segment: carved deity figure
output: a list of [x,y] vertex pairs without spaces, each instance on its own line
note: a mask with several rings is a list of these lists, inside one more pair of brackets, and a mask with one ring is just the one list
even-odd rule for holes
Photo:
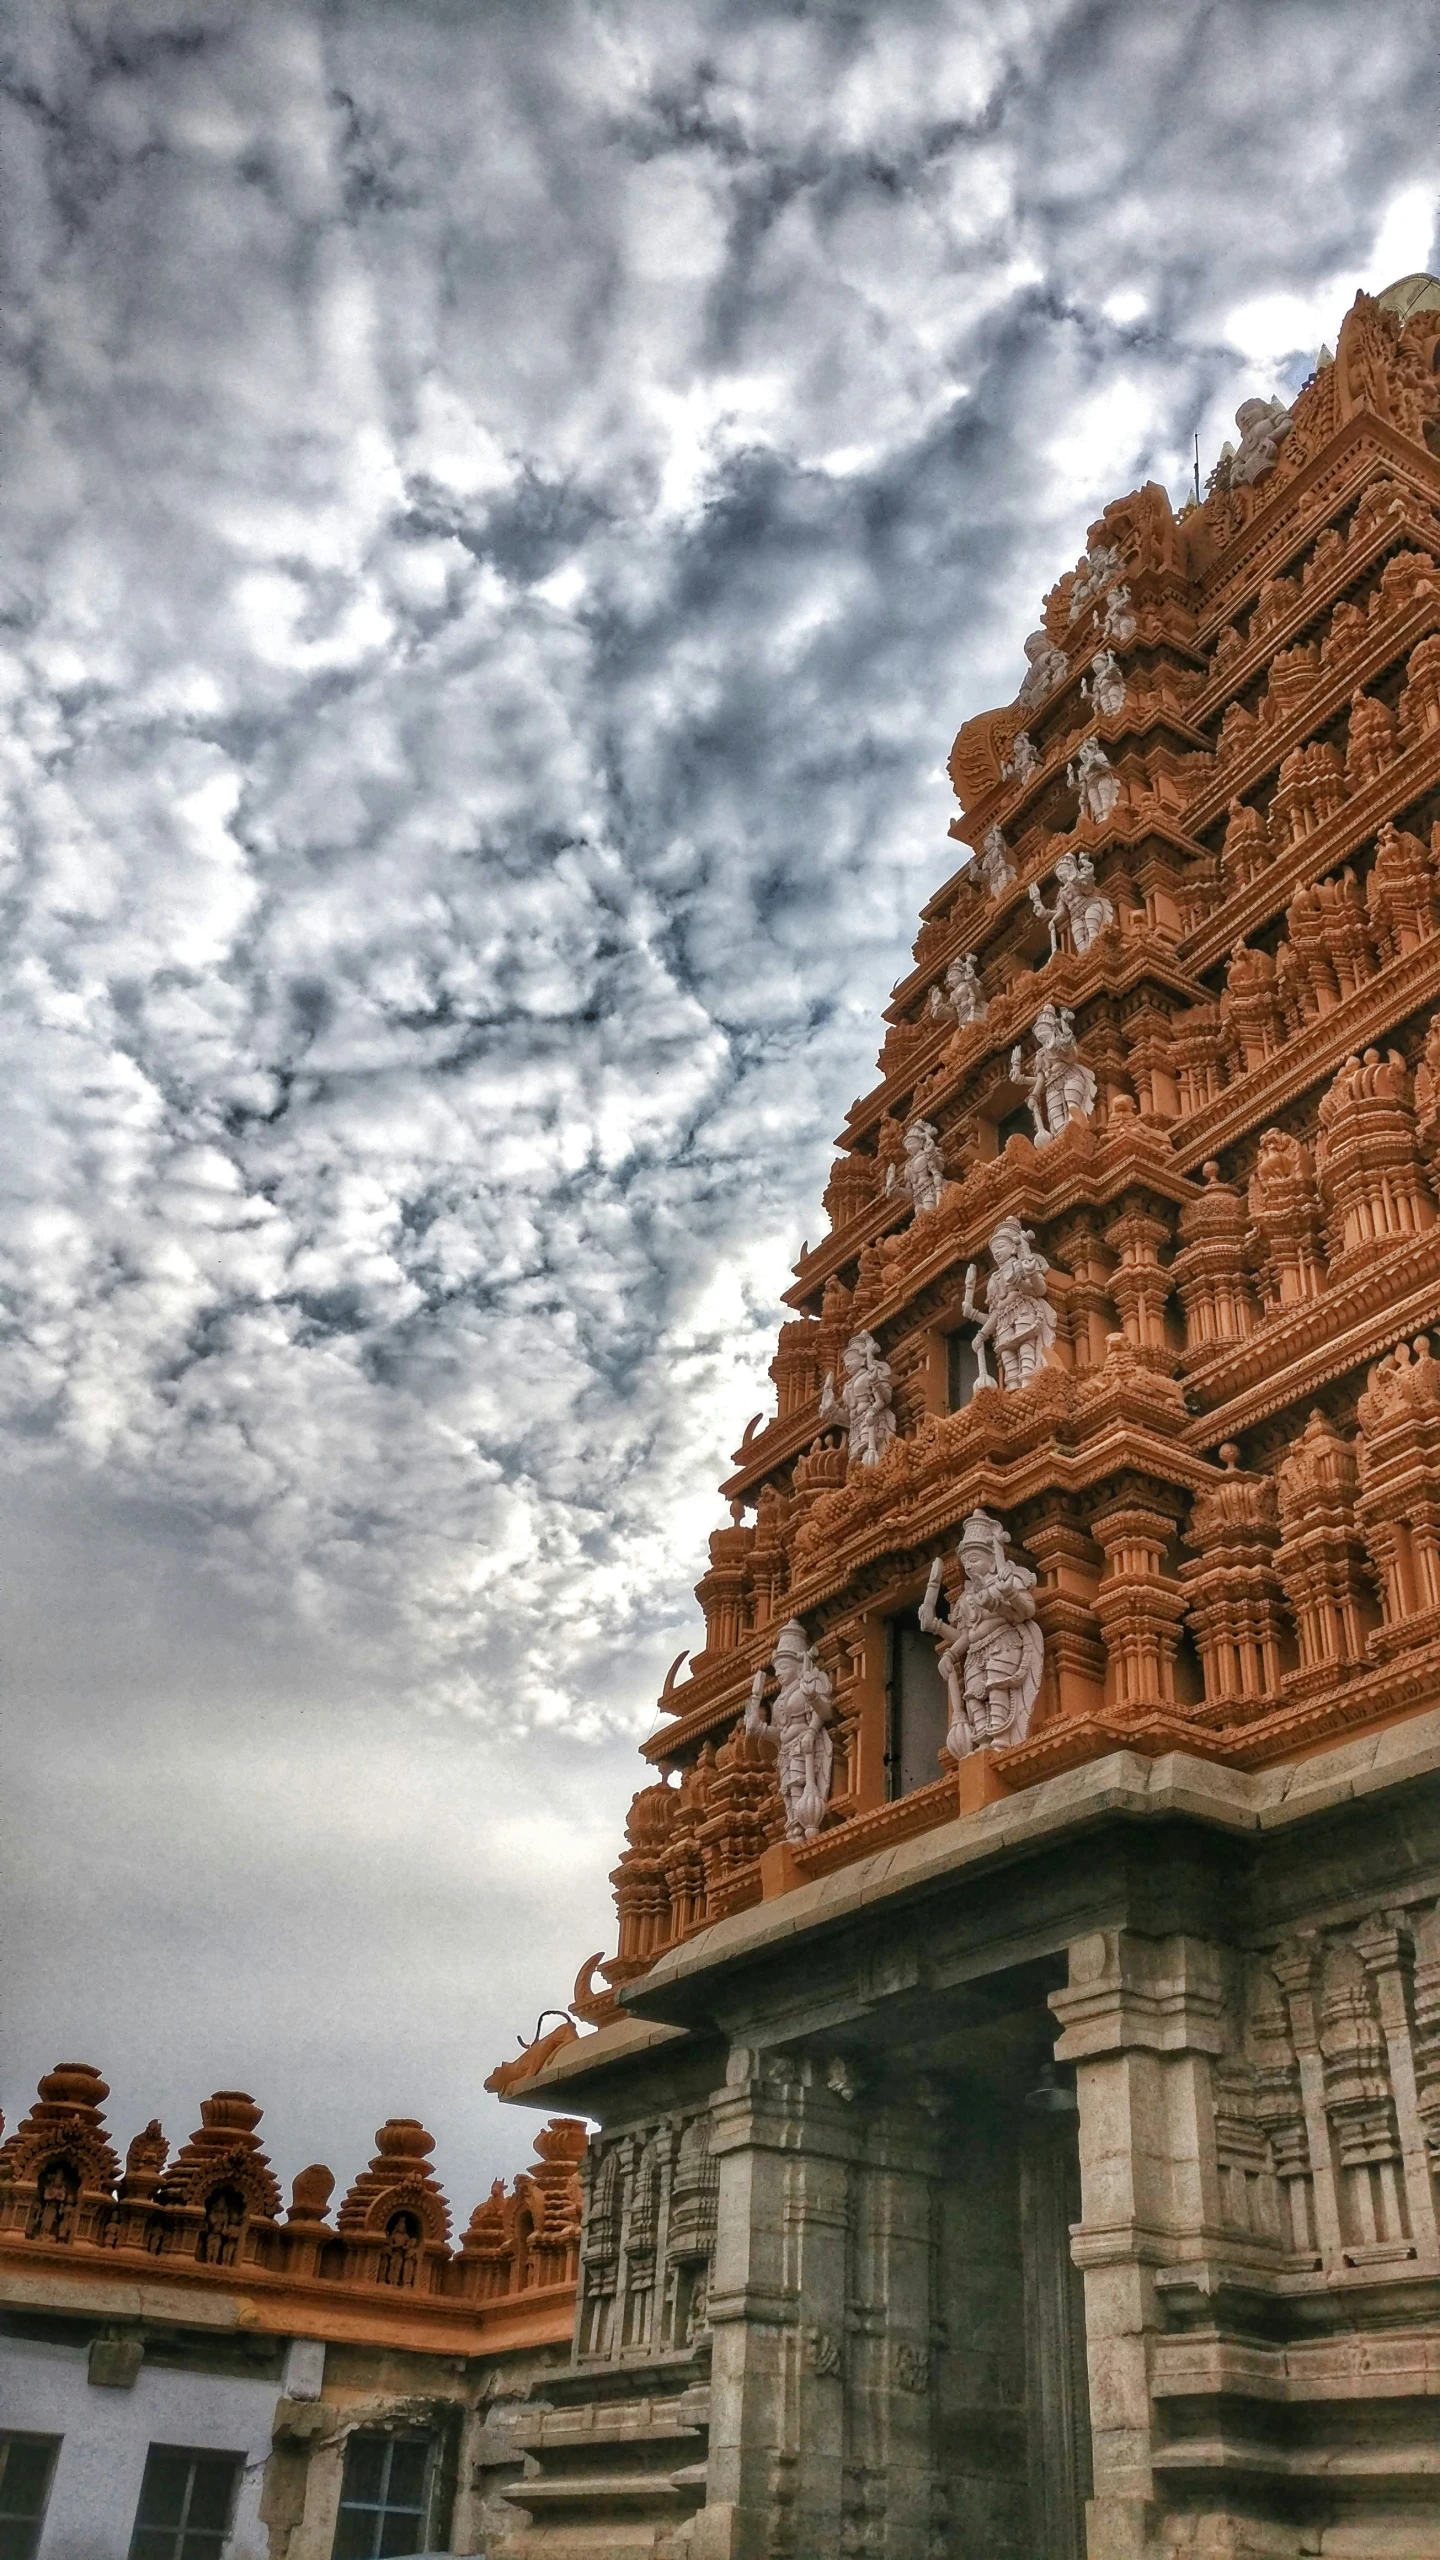
[[992,897],[998,897],[1017,878],[1002,831],[997,821],[986,832],[977,858],[978,868],[986,889]]
[[1089,604],[1093,603],[1100,593],[1118,577],[1122,564],[1119,552],[1115,546],[1103,544],[1090,549],[1078,566],[1069,604],[1069,620],[1073,623]]
[[1060,1136],[1071,1123],[1091,1116],[1099,1090],[1094,1072],[1078,1054],[1072,1010],[1047,1002],[1032,1028],[1036,1047],[1028,1072],[1022,1068],[1020,1043],[1011,1052],[1010,1077],[1024,1086],[1035,1127],[1034,1143],[1038,1150]]
[[919,1613],[921,1628],[934,1636],[949,1701],[948,1748],[957,1759],[984,1745],[1015,1745],[1027,1736],[1043,1665],[1043,1640],[1033,1597],[1036,1575],[1008,1557],[1008,1532],[990,1515],[979,1508],[963,1522],[958,1552],[965,1582],[945,1619],[938,1614],[943,1564],[934,1562]]
[[963,1027],[985,1020],[989,1005],[979,978],[975,953],[966,953],[950,963],[945,973],[943,992],[939,985],[931,988],[928,1010],[933,1018],[952,1018],[958,1026]]
[[832,1372],[826,1374],[819,1402],[822,1422],[834,1414],[843,1414],[848,1434],[850,1464],[870,1467],[878,1464],[894,1437],[897,1425],[893,1408],[891,1371],[871,1333],[863,1332],[850,1339],[843,1354],[844,1381],[837,1392]]
[[906,1129],[903,1140],[904,1160],[899,1165],[892,1163],[887,1170],[886,1191],[901,1188],[908,1192],[917,1212],[927,1212],[939,1208],[945,1176],[937,1130],[926,1119],[917,1119]]
[[1269,401],[1254,398],[1241,404],[1234,419],[1242,441],[1230,459],[1228,479],[1231,487],[1255,483],[1273,468],[1278,458],[1281,444],[1290,431],[1292,423],[1290,411],[1278,399]]
[[1067,926],[1075,953],[1084,954],[1102,931],[1115,922],[1116,912],[1112,902],[1098,889],[1091,856],[1084,850],[1059,855],[1055,869],[1056,895],[1053,907],[1047,911],[1039,886],[1032,882],[1029,895],[1034,911],[1049,927],[1052,957],[1058,951],[1060,931]]
[[744,1717],[744,1731],[751,1736],[772,1732],[778,1747],[778,1782],[786,1817],[786,1837],[791,1840],[812,1839],[819,1833],[829,1799],[833,1764],[833,1740],[828,1728],[834,1711],[832,1683],[809,1644],[802,1623],[792,1619],[780,1629],[768,1667],[777,1684],[775,1694],[766,1702],[767,1670],[763,1667],[755,1672]]
[[1091,677],[1082,681],[1081,690],[1097,716],[1111,716],[1120,712],[1126,700],[1126,684],[1113,649],[1107,646],[1096,652],[1091,658]]
[[1095,737],[1087,737],[1082,743],[1076,758],[1067,768],[1067,779],[1079,795],[1082,813],[1097,824],[1106,823],[1120,798],[1120,781],[1103,749]]
[[1006,1390],[1023,1388],[1037,1375],[1056,1336],[1056,1316],[1045,1291],[1049,1262],[1035,1247],[1033,1234],[1015,1217],[1003,1220],[988,1245],[994,1269],[986,1285],[984,1316],[975,1301],[976,1264],[967,1268],[963,1314],[979,1326],[973,1338],[979,1387],[993,1383],[986,1360],[986,1342],[992,1343],[999,1367],[999,1384]]
[[1127,583],[1113,586],[1106,596],[1100,631],[1103,640],[1117,647],[1125,647],[1134,639],[1137,627],[1136,617],[1131,607],[1131,591]]
[[1052,642],[1047,632],[1042,629],[1028,635],[1023,644],[1028,668],[1017,697],[1020,704],[1027,709],[1036,708],[1048,698],[1068,674],[1068,660],[1064,651]]
[[1016,734],[1009,752],[1001,767],[1002,779],[1028,780],[1039,767],[1042,760],[1039,752],[1027,731],[1023,729]]

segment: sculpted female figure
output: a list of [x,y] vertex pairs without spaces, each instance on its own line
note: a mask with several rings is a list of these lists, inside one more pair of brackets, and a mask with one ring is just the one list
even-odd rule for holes
[[778,1746],[778,1781],[786,1815],[786,1838],[793,1840],[814,1838],[819,1832],[829,1798],[833,1764],[833,1742],[828,1728],[833,1712],[833,1685],[808,1643],[802,1623],[792,1620],[780,1629],[769,1665],[778,1686],[767,1706],[764,1695],[768,1674],[763,1667],[755,1673],[743,1721],[746,1734],[773,1733]]

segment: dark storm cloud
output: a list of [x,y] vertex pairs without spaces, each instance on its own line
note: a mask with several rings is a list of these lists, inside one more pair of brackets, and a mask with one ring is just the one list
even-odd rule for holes
[[1194,430],[1212,455],[1241,395],[1297,383],[1353,292],[1429,259],[1438,163],[1433,15],[1423,6],[683,6],[202,6],[42,0],[12,13],[0,68],[7,220],[3,309],[4,1004],[0,1352],[13,1765],[27,1773],[32,1930],[9,2106],[58,2039],[110,2066],[123,2127],[162,2104],[176,2134],[209,2079],[254,2078],[287,2144],[359,2158],[372,2107],[433,2108],[455,2183],[474,2188],[477,2148],[524,2149],[524,2128],[474,2124],[479,2074],[598,1939],[632,1733],[682,1642],[725,1451],[763,1400],[774,1308],[923,899],[952,866],[943,757],[959,717],[1013,690],[1023,632],[1104,499],[1151,473],[1181,491]]

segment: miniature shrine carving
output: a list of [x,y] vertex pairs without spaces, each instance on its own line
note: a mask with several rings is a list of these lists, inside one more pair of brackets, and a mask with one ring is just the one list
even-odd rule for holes
[[978,1508],[964,1520],[957,1553],[963,1577],[961,1590],[943,1618],[939,1613],[943,1568],[940,1558],[932,1566],[919,1614],[922,1629],[936,1639],[939,1666],[949,1701],[947,1747],[957,1759],[984,1746],[1011,1746],[1025,1741],[1041,1678],[1044,1647],[1034,1605],[1035,1574],[1008,1556],[1009,1534],[993,1516]]
[[1056,1317],[1045,1290],[1050,1264],[1035,1247],[1033,1235],[1016,1218],[1008,1218],[997,1228],[988,1248],[994,1268],[986,1285],[984,1316],[975,1302],[976,1264],[967,1267],[963,1313],[979,1327],[972,1338],[980,1387],[992,1383],[986,1357],[986,1344],[993,1344],[999,1370],[998,1382],[1005,1390],[1024,1388],[1043,1366],[1056,1337]]
[[767,1700],[768,1674],[764,1666],[755,1673],[745,1711],[744,1731],[754,1737],[769,1731],[776,1741],[778,1785],[785,1810],[786,1837],[792,1840],[812,1839],[820,1830],[829,1800],[833,1765],[833,1743],[829,1727],[833,1712],[833,1685],[808,1642],[802,1624],[791,1620],[779,1631],[768,1668],[776,1683],[774,1695]]

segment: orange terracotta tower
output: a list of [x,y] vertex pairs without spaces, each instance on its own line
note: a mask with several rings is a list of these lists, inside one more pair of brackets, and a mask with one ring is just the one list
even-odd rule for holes
[[[619,1950],[576,1986],[575,2019],[506,2074],[515,2094],[595,2114],[576,2372],[667,2356],[715,2395],[687,2543],[638,2522],[626,2551],[1108,2554],[1313,2551],[1339,2518],[1346,2552],[1440,2552],[1411,2495],[1426,2384],[1402,2339],[1440,2331],[1440,1797],[1440,1089],[1440,283],[1421,277],[1356,306],[1294,406],[1249,400],[1203,501],[1178,512],[1154,483],[1108,506],[1044,605],[1017,699],[963,724],[951,756],[963,860],[925,907],[912,970],[893,993],[875,1087],[850,1111],[825,1199],[831,1233],[799,1263],[772,1370],[778,1407],[744,1435],[698,1594],[706,1633],[683,1681],[671,1678],[616,1872]],[[633,2308],[635,2182],[658,2179],[641,2228],[661,2227],[671,2165],[701,2122],[718,2165],[717,2248],[704,2321],[678,2327],[653,2270]],[[1349,2343],[1365,2331],[1396,2342],[1382,2425]],[[1404,1824],[1353,1810],[1368,1790],[1403,1784]],[[548,2548],[540,2498],[516,2551]]]

